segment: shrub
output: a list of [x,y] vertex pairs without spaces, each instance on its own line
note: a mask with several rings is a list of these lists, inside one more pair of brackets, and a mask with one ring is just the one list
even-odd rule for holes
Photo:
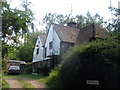
[[27,64],[25,68],[24,69],[23,73],[27,74],[31,74],[32,72],[32,68],[31,64]]
[[2,76],[2,89],[9,88],[9,85],[8,84]]
[[60,88],[59,84],[60,86],[59,81],[59,70],[61,66],[61,65],[56,66],[58,67],[54,67],[56,68],[49,73],[49,77],[47,79],[46,84],[51,88]]
[[[97,41],[81,45],[73,47],[71,51],[70,49],[65,56],[66,56],[64,59],[64,63],[61,68],[60,71],[60,76],[61,86],[63,86],[63,88],[71,87],[72,88],[76,88],[95,87],[104,87],[102,88],[109,87],[119,87],[118,83],[120,79],[118,76],[120,75],[120,63],[119,59],[120,57],[118,54],[120,51],[120,45],[115,41],[113,41],[109,42],[109,40],[106,40],[102,41]],[[99,85],[94,86],[90,85],[87,85],[87,80],[97,80],[99,81]]]
[[[94,87],[101,88],[120,87],[119,85],[120,81],[120,60],[119,62],[120,55],[119,57],[120,49],[120,44],[113,39],[106,39],[108,40],[96,41],[80,45],[75,46],[69,49],[64,55],[63,59],[63,63],[61,64],[61,68],[53,70],[50,74],[48,78],[47,84],[51,87],[54,88],[83,88]],[[87,80],[97,80],[99,81],[99,85],[89,85],[85,82],[87,82]]]

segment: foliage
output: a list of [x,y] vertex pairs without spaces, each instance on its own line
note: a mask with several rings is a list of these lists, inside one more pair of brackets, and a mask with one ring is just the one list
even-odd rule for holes
[[[2,31],[3,35],[2,48],[2,59],[11,59],[20,60],[22,59],[17,56],[21,56],[19,54],[20,49],[22,46],[22,42],[21,38],[25,38],[24,41],[26,41],[27,36],[29,32],[28,28],[31,26],[32,30],[34,30],[34,24],[31,22],[34,20],[33,13],[28,7],[30,4],[31,3],[24,0],[22,0],[22,10],[21,10],[17,8],[10,8],[10,4],[7,3],[7,1],[3,2],[2,3],[2,8],[1,12],[2,20]],[[30,53],[31,53],[31,47],[29,45],[30,50],[29,49]],[[33,45],[29,44],[30,45],[33,47]],[[22,49],[24,49],[23,47]],[[29,54],[29,53],[26,53],[28,54]]]
[[108,6],[110,7],[108,7],[111,13],[112,17],[112,19],[110,19],[108,24],[107,29],[110,31],[118,32],[120,28],[120,23],[118,21],[119,9],[114,7]]
[[3,44],[2,47],[2,56],[3,60],[5,57],[7,60],[11,60],[9,59],[14,60],[19,60],[16,55],[18,51],[17,48],[18,50],[18,48],[14,46],[6,45]]
[[8,64],[7,60],[3,59],[2,60],[2,73],[6,73],[7,71],[7,64]]
[[51,88],[59,88],[59,82],[60,84],[59,79],[59,72],[61,65],[56,66],[58,67],[54,67],[56,68],[49,73],[49,77],[47,79],[46,84]]
[[26,42],[24,42],[24,44],[20,46],[19,45],[17,56],[19,59],[27,62],[31,62],[33,58],[33,54],[34,46],[36,42],[36,39],[39,33],[40,32],[35,32],[37,33],[29,33],[29,36],[28,34],[26,38]]
[[65,16],[61,14],[53,13],[47,13],[43,19],[43,23],[41,23],[46,25],[46,30],[48,30],[51,24],[53,23],[62,24],[60,25],[65,25],[69,22],[71,21],[75,21],[77,24],[77,28],[81,29],[82,28],[87,25],[93,23],[93,22],[103,26],[104,25],[107,23],[103,20],[103,17],[100,17],[100,15],[98,13],[93,16],[92,17],[90,12],[88,12],[87,11],[86,16],[80,15],[76,15],[76,16],[71,18],[71,16],[69,15],[65,15]]
[[24,71],[22,72],[25,74],[32,74],[32,68],[31,64],[27,64]]
[[89,11],[88,13],[87,11],[86,16],[80,15],[76,15],[75,20],[77,23],[77,28],[81,29],[82,28],[92,23],[95,23],[102,26],[106,24],[107,23],[103,20],[103,16],[102,18],[97,12],[93,17]]
[[[33,25],[32,21],[34,20],[33,14],[31,10],[29,9],[28,8],[26,13],[26,11],[23,11],[18,9],[14,9],[10,8],[10,5],[6,2],[2,2],[2,8],[1,12],[2,18],[2,29],[4,43],[5,41],[7,44],[8,40],[12,40],[16,43],[20,42],[19,41],[19,39],[18,39],[20,35],[24,35],[22,34],[27,33],[30,31],[28,31],[28,27],[31,25]],[[14,36],[13,34],[14,31]]]
[[68,15],[64,16],[63,14],[51,13],[47,13],[43,19],[41,24],[46,24],[45,28],[46,28],[47,31],[49,29],[51,24],[54,23],[62,24],[63,25],[70,21],[70,16]]
[[[120,79],[119,77],[120,73],[120,60],[119,62],[120,55],[119,57],[120,50],[120,46],[116,39],[112,38],[112,39],[93,41],[95,42],[88,43],[81,45],[74,46],[74,47],[68,50],[65,54],[63,58],[63,62],[61,67],[60,70],[54,71],[50,74],[48,81],[49,86],[54,87],[56,86],[60,88],[86,88],[90,87],[105,88],[115,87],[119,87]],[[100,84],[98,85],[87,85],[86,82],[88,80],[98,80]]]
[[9,87],[9,85],[8,84],[2,76],[2,89],[10,88]]

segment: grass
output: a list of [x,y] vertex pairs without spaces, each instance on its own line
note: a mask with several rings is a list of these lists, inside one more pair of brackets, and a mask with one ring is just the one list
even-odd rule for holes
[[32,88],[36,88],[30,84],[32,83],[26,82],[28,81],[18,79],[18,81],[22,83],[22,88],[24,88],[26,90],[27,89],[32,90]]
[[[8,84],[2,76],[2,87],[3,89],[8,88],[9,88],[9,85]],[[0,86],[0,88],[1,88],[1,87]]]

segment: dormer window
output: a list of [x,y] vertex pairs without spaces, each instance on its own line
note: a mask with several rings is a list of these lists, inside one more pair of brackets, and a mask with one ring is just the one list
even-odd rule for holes
[[49,49],[52,49],[52,40],[49,44]]

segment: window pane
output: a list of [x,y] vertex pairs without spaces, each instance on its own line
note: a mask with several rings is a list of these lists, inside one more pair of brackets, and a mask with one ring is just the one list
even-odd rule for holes
[[49,44],[49,49],[52,49],[52,40]]

